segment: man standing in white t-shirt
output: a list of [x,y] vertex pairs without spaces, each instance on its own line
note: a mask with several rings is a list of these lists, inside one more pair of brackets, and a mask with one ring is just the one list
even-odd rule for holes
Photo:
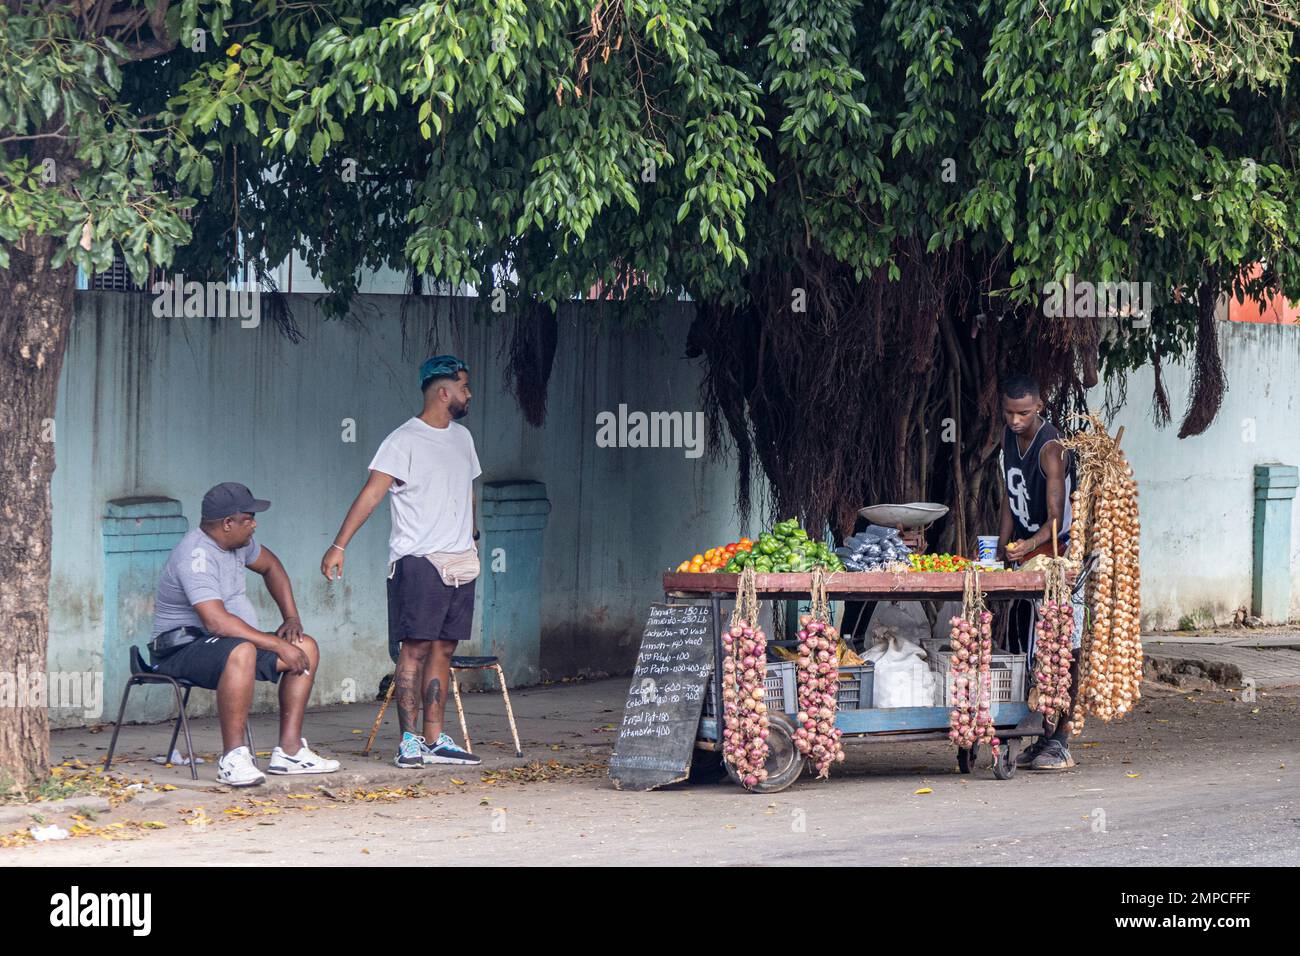
[[419,768],[431,763],[479,764],[479,758],[457,746],[442,729],[450,677],[451,658],[459,641],[469,639],[473,613],[478,538],[472,483],[481,473],[471,433],[456,421],[466,416],[471,398],[466,364],[453,356],[441,355],[428,359],[419,370],[424,409],[385,438],[371,463],[369,478],[353,503],[320,566],[328,581],[343,574],[344,549],[387,492],[391,494],[388,595],[390,644],[400,642],[395,674],[395,693],[402,737],[394,763],[401,768]]

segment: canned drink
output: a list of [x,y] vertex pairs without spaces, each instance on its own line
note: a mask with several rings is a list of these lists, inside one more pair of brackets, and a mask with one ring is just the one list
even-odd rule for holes
[[997,560],[997,556],[998,536],[978,536],[978,552],[977,559],[980,563],[993,562]]

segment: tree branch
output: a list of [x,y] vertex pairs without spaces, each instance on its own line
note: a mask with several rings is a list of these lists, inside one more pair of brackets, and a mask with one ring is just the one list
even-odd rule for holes
[[[128,53],[128,59],[134,61],[147,60],[171,51],[177,46],[177,40],[168,33],[166,22],[166,15],[170,5],[169,0],[156,0],[152,7],[147,13],[147,23],[153,35],[151,39],[124,45]],[[137,33],[144,20],[138,18],[134,26]],[[106,19],[101,31],[107,28],[109,18]],[[118,16],[125,16],[125,11]]]

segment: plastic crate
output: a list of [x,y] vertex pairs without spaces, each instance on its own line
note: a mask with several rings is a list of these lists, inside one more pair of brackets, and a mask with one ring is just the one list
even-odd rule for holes
[[[796,714],[798,709],[798,693],[795,662],[786,661],[768,661],[765,678],[765,701],[770,709],[778,709],[787,714]],[[839,668],[839,688],[837,694],[837,708],[841,710],[870,709],[873,705],[873,690],[874,664],[868,663],[864,665],[843,667]],[[713,717],[712,682],[710,678],[706,691],[703,716]]]
[[[1026,683],[1027,655],[995,654],[991,656],[990,671],[991,682],[990,695],[990,704],[1026,700]],[[940,651],[932,656],[937,674],[941,678],[942,706],[950,706],[953,700],[953,678],[951,670],[952,651]]]
[[837,709],[842,710],[860,710],[873,708],[874,664],[868,663],[863,665],[851,666],[843,666],[839,668],[839,685],[837,695]]
[[[797,696],[795,676],[795,663],[787,661],[767,661],[764,682],[764,699],[769,709],[778,709],[787,714],[796,714]],[[705,717],[714,717],[713,702],[712,676],[706,686],[703,713]]]

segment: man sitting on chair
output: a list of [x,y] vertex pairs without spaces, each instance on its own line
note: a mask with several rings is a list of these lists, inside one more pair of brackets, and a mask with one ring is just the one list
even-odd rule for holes
[[[255,680],[279,683],[280,739],[271,756],[268,772],[279,774],[330,773],[339,769],[339,762],[315,755],[301,735],[303,717],[319,662],[318,642],[303,633],[287,572],[277,556],[253,540],[256,513],[268,509],[270,501],[255,499],[246,486],[228,481],[209,490],[203,500],[201,525],[187,533],[170,553],[158,585],[150,653],[155,672],[215,690],[224,751],[218,765],[218,781],[233,786],[248,786],[266,782],[244,740]],[[245,567],[260,574],[283,616],[283,623],[273,634],[259,629],[257,614],[245,590]]]

